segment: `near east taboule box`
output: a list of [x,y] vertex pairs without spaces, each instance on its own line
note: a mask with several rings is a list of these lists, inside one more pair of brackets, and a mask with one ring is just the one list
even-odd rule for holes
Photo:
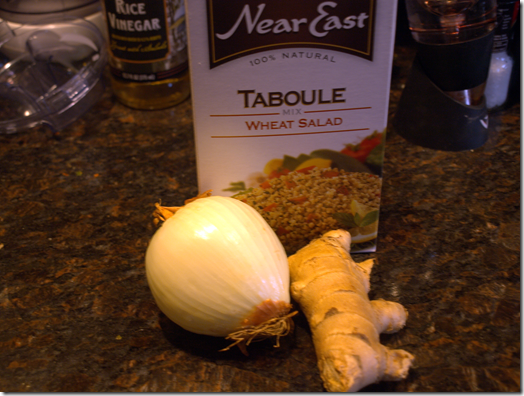
[[199,191],[212,190],[214,195],[233,196],[255,207],[275,230],[290,254],[313,238],[330,229],[347,228],[352,234],[352,252],[376,250],[382,170],[394,42],[397,4],[395,0],[343,0],[326,1],[282,0],[186,0],[191,82]]

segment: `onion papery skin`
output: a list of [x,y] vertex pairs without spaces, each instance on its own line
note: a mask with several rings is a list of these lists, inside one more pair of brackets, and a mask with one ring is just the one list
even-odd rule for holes
[[241,328],[246,319],[255,312],[258,305],[268,300],[290,304],[289,271],[286,253],[276,234],[258,212],[245,203],[229,197],[213,196],[196,200],[182,207],[171,217],[167,219],[155,233],[146,251],[146,274],[148,283],[155,301],[163,313],[176,324],[189,331],[200,334],[223,337]]

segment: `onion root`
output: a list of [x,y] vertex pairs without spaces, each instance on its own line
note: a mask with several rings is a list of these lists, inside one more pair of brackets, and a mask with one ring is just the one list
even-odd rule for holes
[[247,326],[237,331],[231,333],[225,338],[229,340],[234,340],[234,342],[220,351],[226,351],[237,345],[244,355],[248,356],[246,347],[252,342],[260,341],[275,336],[276,340],[274,347],[280,347],[279,338],[288,335],[294,329],[294,323],[291,318],[299,312],[295,311],[279,317],[275,317],[255,326]]

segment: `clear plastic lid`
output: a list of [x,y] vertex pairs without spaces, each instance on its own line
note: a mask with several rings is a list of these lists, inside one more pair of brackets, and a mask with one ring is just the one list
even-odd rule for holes
[[4,1],[0,3],[0,10],[16,13],[31,14],[39,14],[65,11],[87,6],[99,2],[98,0],[44,0],[46,1],[38,0],[19,0],[15,1]]
[[0,133],[12,133],[41,124],[47,125],[55,130],[59,130],[68,125],[88,110],[100,97],[103,92],[102,73],[107,61],[106,43],[100,30],[93,24],[83,19],[63,17],[59,19],[50,19],[13,29],[4,21],[0,21]]

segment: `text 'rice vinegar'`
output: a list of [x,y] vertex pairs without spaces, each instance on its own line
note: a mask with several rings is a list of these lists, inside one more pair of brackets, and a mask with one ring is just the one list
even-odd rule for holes
[[150,110],[172,107],[186,99],[190,93],[184,0],[150,0],[146,1],[120,0],[103,0],[108,38],[109,62],[113,92],[119,101],[127,106],[137,109]]

